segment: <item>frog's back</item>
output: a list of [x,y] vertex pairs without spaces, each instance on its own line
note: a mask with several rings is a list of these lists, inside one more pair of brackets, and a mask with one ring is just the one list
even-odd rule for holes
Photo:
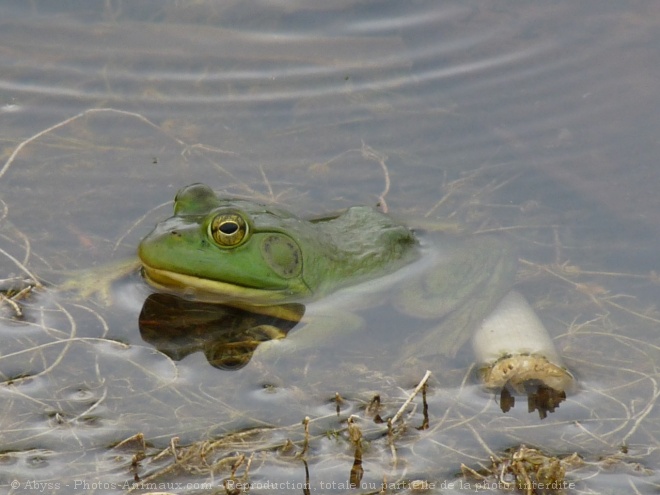
[[305,264],[318,279],[315,283],[310,280],[311,285],[317,285],[322,293],[327,293],[338,287],[347,286],[393,272],[414,260],[419,256],[417,248],[418,242],[414,235],[408,228],[372,207],[359,206],[348,209],[338,216],[310,221],[315,225],[317,232],[322,233],[323,257],[305,259]]

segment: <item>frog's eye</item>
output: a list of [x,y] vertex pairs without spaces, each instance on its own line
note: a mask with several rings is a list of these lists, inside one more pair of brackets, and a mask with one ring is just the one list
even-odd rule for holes
[[235,247],[242,243],[246,238],[248,233],[248,225],[243,217],[236,213],[223,213],[216,216],[209,225],[209,232],[211,236],[220,247]]

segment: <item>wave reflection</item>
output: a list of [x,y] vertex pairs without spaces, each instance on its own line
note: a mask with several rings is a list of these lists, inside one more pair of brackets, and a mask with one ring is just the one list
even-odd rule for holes
[[[8,40],[1,63],[0,90],[16,98],[40,96],[75,98],[90,105],[101,100],[108,104],[126,103],[213,104],[244,102],[284,102],[298,99],[375,90],[406,90],[422,83],[487,71],[534,57],[541,48],[534,45],[497,54],[482,50],[498,32],[497,26],[477,32],[467,31],[458,37],[456,31],[469,11],[462,7],[434,8],[419,6],[395,12],[376,12],[341,23],[329,16],[325,29],[310,29],[303,24],[296,29],[236,29],[226,26],[193,25],[170,20],[157,23],[127,19],[121,22],[81,22],[72,16],[36,16],[0,23],[0,39]],[[484,51],[479,57],[474,58],[474,51]]]

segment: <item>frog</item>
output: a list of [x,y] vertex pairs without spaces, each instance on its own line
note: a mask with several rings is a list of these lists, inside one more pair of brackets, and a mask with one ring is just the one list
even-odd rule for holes
[[[391,305],[398,311],[438,323],[421,338],[410,353],[430,351],[453,354],[470,338],[471,332],[496,306],[515,283],[516,257],[508,242],[499,237],[441,232],[426,239],[415,230],[375,207],[356,206],[331,214],[309,218],[304,218],[279,207],[245,199],[227,198],[217,194],[208,185],[197,183],[181,188],[175,196],[173,216],[159,223],[139,244],[138,254],[144,279],[157,290],[174,293],[195,300],[265,308],[291,302],[306,304],[343,294],[345,299],[353,299],[351,291],[360,290],[382,303],[381,290],[387,285]],[[322,329],[315,334],[304,328],[294,333],[293,338],[307,340],[309,346],[330,330]],[[349,326],[335,323],[334,329]]]

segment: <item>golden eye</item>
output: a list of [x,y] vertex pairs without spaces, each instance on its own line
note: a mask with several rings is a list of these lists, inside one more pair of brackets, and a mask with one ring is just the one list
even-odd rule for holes
[[234,213],[224,213],[216,216],[209,225],[210,235],[219,246],[224,247],[234,247],[239,245],[246,237],[248,233],[248,226],[244,219],[241,215]]

